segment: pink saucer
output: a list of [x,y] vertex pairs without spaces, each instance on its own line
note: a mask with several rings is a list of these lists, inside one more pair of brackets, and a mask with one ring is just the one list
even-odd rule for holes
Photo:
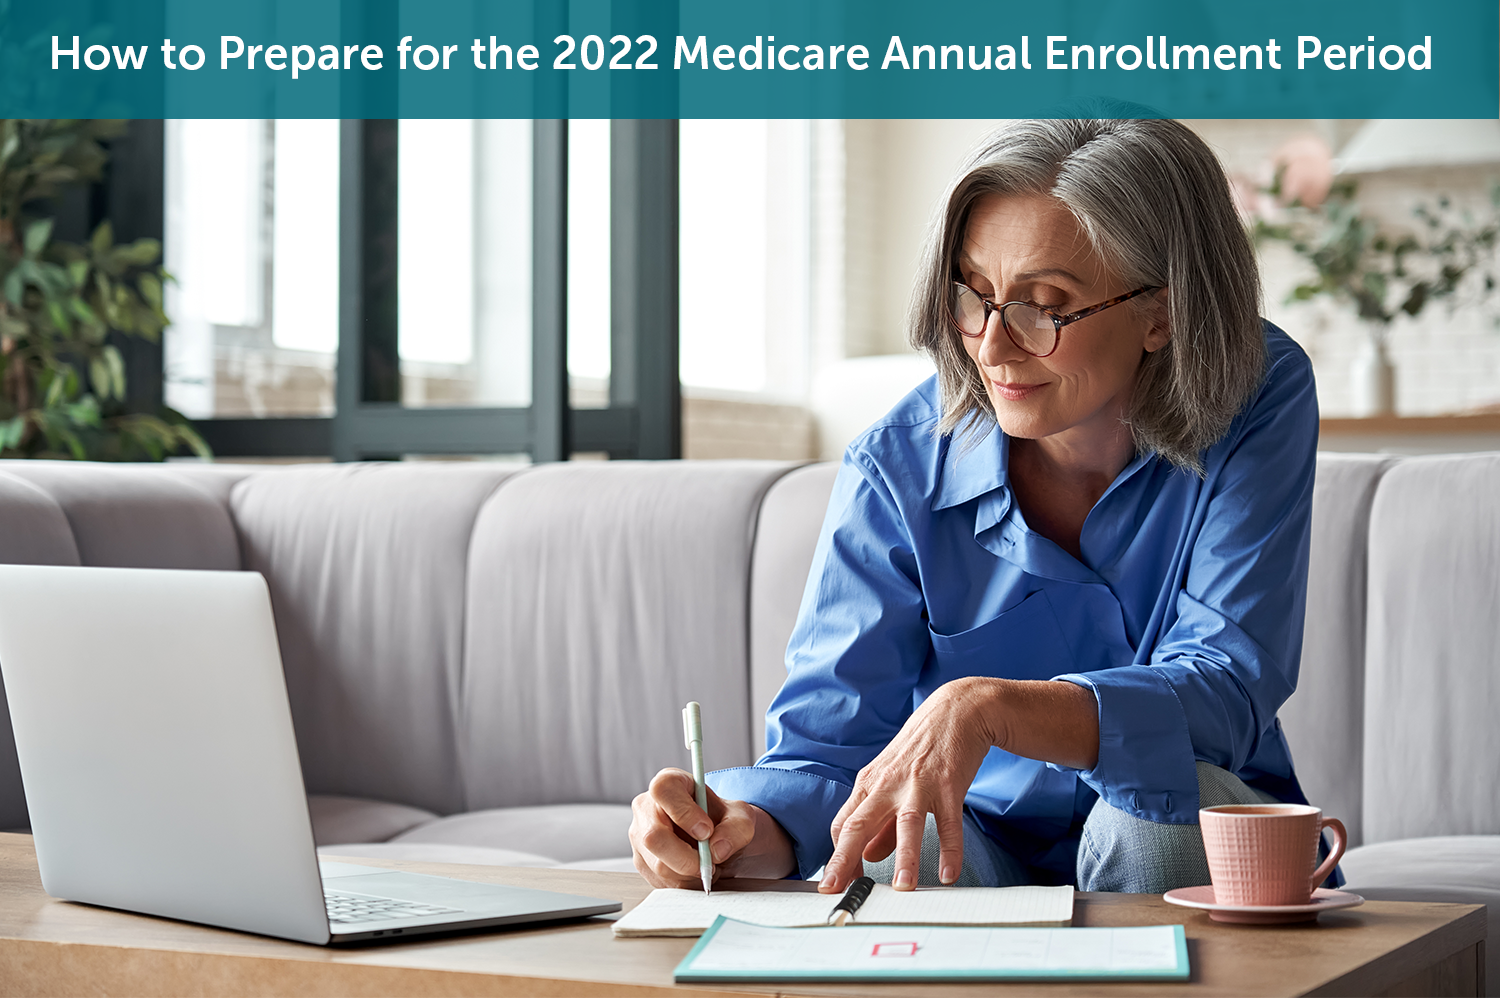
[[1315,920],[1321,912],[1363,905],[1365,899],[1357,894],[1321,888],[1315,890],[1309,903],[1301,905],[1271,906],[1231,905],[1217,903],[1212,885],[1174,889],[1162,896],[1169,903],[1208,911],[1210,919],[1222,922],[1244,924],[1281,924]]

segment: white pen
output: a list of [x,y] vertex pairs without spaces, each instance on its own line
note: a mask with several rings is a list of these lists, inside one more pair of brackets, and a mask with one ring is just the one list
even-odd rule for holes
[[[688,703],[683,711],[684,732],[686,747],[690,749],[696,800],[699,807],[707,814],[707,796],[702,744],[703,740],[700,704],[695,701]],[[708,839],[698,841],[700,861],[700,873],[705,893],[710,895],[713,870],[713,861]]]

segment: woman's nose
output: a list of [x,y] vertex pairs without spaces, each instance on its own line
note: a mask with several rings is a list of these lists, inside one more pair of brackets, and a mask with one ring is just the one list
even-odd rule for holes
[[998,311],[991,314],[983,336],[981,340],[977,358],[979,364],[988,368],[998,367],[1005,363],[1024,359],[1027,355],[1017,347],[1004,328]]

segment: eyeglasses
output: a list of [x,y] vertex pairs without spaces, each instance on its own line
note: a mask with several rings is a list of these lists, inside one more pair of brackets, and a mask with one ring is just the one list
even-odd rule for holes
[[1059,346],[1061,329],[1065,326],[1146,293],[1159,290],[1162,286],[1148,286],[1071,313],[1063,314],[1029,303],[1016,301],[996,305],[965,284],[955,281],[949,307],[951,321],[961,334],[970,338],[983,337],[991,316],[998,311],[1002,325],[1011,341],[1024,352],[1037,357],[1049,357]]

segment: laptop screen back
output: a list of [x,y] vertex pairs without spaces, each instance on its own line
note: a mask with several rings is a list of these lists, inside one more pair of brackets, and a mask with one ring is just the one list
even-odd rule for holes
[[328,942],[329,931],[268,590],[256,573],[0,565],[0,659],[44,889],[56,897],[317,943]]

